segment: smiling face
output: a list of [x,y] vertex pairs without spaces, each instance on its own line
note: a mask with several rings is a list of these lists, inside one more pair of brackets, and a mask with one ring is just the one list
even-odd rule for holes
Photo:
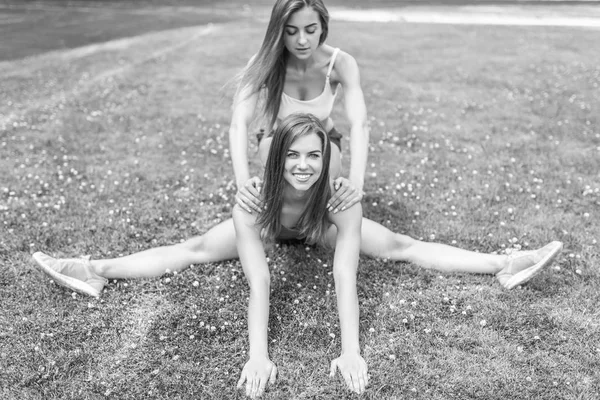
[[291,15],[284,27],[284,43],[287,50],[294,56],[300,59],[308,59],[314,52],[318,48],[322,32],[322,28],[319,15],[312,7],[304,7]]
[[306,191],[312,187],[318,180],[323,169],[323,158],[321,138],[315,133],[310,133],[296,139],[290,147],[286,155],[284,169],[284,179],[290,186],[299,191]]

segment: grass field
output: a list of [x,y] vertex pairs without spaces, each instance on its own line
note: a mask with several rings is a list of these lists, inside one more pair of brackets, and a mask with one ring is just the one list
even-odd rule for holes
[[[535,248],[555,239],[565,242],[564,252],[553,266],[522,288],[505,292],[491,276],[438,273],[384,260],[360,259],[359,286],[361,346],[372,377],[365,399],[597,399],[600,393],[600,172],[600,70],[600,30],[580,29],[355,23],[333,21],[329,42],[353,54],[359,62],[371,123],[370,158],[364,205],[365,215],[399,232],[485,252]],[[120,39],[0,61],[0,299],[0,397],[8,399],[141,399],[243,399],[235,387],[248,349],[246,322],[248,288],[238,261],[194,266],[182,273],[149,280],[111,281],[100,301],[73,294],[50,282],[30,265],[30,253],[41,250],[60,256],[111,257],[186,239],[229,217],[234,191],[227,136],[231,90],[221,89],[257,48],[264,32],[263,23],[233,12],[209,26],[201,24],[157,32],[129,31]],[[308,399],[354,398],[339,379],[328,379],[329,362],[341,351],[329,252],[287,246],[269,254],[272,273],[270,356],[280,369],[279,382],[266,393],[265,399]],[[346,130],[341,103],[334,112],[339,128]],[[73,18],[73,30],[83,35],[87,25]],[[50,32],[38,37],[54,40]]]

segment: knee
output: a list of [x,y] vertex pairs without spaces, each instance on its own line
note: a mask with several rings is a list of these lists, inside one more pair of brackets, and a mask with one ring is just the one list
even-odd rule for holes
[[206,249],[206,241],[204,236],[198,236],[187,240],[177,245],[182,249],[191,253],[196,254],[203,253]]
[[384,258],[390,258],[398,260],[404,260],[408,259],[408,254],[412,246],[414,246],[418,241],[406,235],[401,234],[397,233],[392,233],[385,239],[384,254]]

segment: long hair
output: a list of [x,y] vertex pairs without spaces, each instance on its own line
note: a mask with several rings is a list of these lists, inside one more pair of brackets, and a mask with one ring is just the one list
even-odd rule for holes
[[322,30],[319,40],[319,46],[326,40],[328,34],[329,14],[322,0],[277,0],[273,6],[267,29],[261,46],[258,52],[240,74],[238,78],[240,82],[239,88],[250,87],[250,93],[257,93],[264,89],[266,97],[264,107],[264,114],[270,121],[269,130],[273,127],[277,119],[285,78],[288,53],[285,47],[283,38],[285,26],[292,14],[306,7],[311,7],[318,13]]
[[262,191],[264,204],[263,211],[259,216],[257,222],[262,228],[263,238],[267,242],[274,242],[281,232],[281,212],[283,207],[284,191],[286,184],[284,177],[285,165],[287,154],[291,146],[299,138],[314,133],[321,139],[323,163],[321,175],[315,183],[309,190],[307,204],[298,221],[295,228],[299,230],[301,236],[310,244],[326,245],[325,238],[328,226],[327,213],[327,202],[331,194],[329,179],[329,168],[331,152],[331,144],[327,133],[319,120],[311,114],[301,113],[295,113],[285,118],[275,131],[269,151],[265,168]]

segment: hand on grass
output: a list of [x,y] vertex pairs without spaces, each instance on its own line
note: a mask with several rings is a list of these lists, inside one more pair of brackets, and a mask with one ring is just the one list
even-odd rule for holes
[[328,211],[336,213],[349,208],[355,204],[360,202],[364,196],[364,192],[356,188],[348,179],[341,177],[334,180],[334,189],[335,191],[328,203]]
[[262,201],[260,198],[260,194],[262,187],[262,180],[256,176],[249,179],[245,184],[238,188],[238,192],[236,194],[236,203],[244,209],[250,213],[254,212],[260,213],[262,209]]
[[267,384],[272,385],[276,382],[277,369],[274,363],[269,358],[266,357],[262,358],[252,358],[247,361],[243,369],[236,388],[241,389],[245,381],[246,383],[246,395],[254,399],[261,396],[264,392]]
[[331,362],[330,377],[334,377],[337,368],[342,376],[348,388],[358,394],[363,394],[368,384],[367,365],[362,356],[357,353],[343,353],[342,355]]

